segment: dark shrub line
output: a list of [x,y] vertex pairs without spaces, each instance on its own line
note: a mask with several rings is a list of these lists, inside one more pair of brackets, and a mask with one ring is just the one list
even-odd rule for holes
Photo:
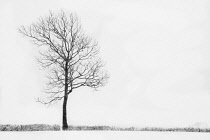
[[69,129],[67,130],[80,131],[89,131],[93,130],[108,131],[161,131],[165,132],[169,131],[170,133],[170,131],[175,132],[210,132],[210,128],[194,128],[190,127],[180,128],[165,128],[153,127],[137,128],[133,127],[123,128],[118,127],[102,126],[69,126]]
[[[210,132],[210,128],[194,128],[190,127],[180,128],[169,128],[151,127],[139,128],[133,127],[123,128],[119,127],[103,126],[74,126],[70,125],[68,129],[70,131],[154,131],[171,132]],[[30,125],[0,125],[0,131],[59,131],[61,130],[59,125],[55,125],[37,124],[34,124]]]
[[0,125],[0,131],[60,131],[60,126],[58,125],[53,125],[37,124],[34,124],[30,125]]

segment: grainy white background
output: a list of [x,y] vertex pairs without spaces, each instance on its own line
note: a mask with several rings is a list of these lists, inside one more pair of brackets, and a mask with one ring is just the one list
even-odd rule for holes
[[6,139],[9,140],[24,140],[28,139],[35,140],[39,139],[43,140],[45,139],[56,140],[60,139],[65,140],[70,140],[68,139],[75,140],[85,140],[89,139],[94,140],[114,140],[118,139],[123,140],[137,140],[141,139],[148,140],[169,140],[167,139],[174,140],[184,140],[188,139],[193,140],[209,140],[210,135],[208,134],[210,133],[193,133],[189,132],[185,133],[179,132],[138,132],[131,131],[129,132],[121,131],[71,131],[63,132],[59,131],[56,131],[52,132],[4,132],[0,133],[0,138]]
[[80,125],[100,125],[123,126],[133,126],[142,127],[146,126],[171,127],[177,127],[194,126],[205,127],[210,126],[210,34],[210,2],[206,0],[109,0],[58,0],[21,0],[17,1],[7,0],[0,1],[0,115],[0,124],[25,124],[36,123],[57,124],[61,124],[61,104],[59,103],[48,108],[40,104],[35,102],[37,97],[43,97],[42,89],[45,82],[44,75],[44,71],[39,70],[38,65],[35,60],[37,53],[37,47],[31,44],[28,39],[18,33],[18,28],[22,25],[29,25],[37,20],[38,17],[47,15],[50,11],[59,12],[60,9],[70,12],[76,12],[80,18],[84,29],[86,33],[96,39],[101,47],[101,58],[106,61],[106,68],[110,74],[110,79],[106,87],[102,88],[97,92],[86,88],[76,90],[70,95],[68,105],[68,120],[69,124]]

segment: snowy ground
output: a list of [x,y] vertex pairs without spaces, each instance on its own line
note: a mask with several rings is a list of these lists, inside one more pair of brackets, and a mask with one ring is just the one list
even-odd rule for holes
[[34,140],[48,140],[46,139],[55,140],[105,140],[210,140],[210,133],[206,133],[188,132],[148,132],[136,131],[138,132],[130,131],[80,131],[68,131],[64,132],[60,131],[45,131],[41,132],[0,132],[0,140],[23,140],[27,139]]

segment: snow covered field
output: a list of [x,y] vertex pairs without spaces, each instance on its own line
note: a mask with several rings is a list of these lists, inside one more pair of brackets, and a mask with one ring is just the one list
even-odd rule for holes
[[34,140],[38,139],[41,140],[47,139],[52,140],[99,140],[210,140],[210,133],[206,133],[186,132],[145,132],[123,131],[68,131],[64,132],[60,131],[59,132],[53,131],[54,132],[49,131],[47,132],[0,132],[0,140],[23,140],[27,139]]

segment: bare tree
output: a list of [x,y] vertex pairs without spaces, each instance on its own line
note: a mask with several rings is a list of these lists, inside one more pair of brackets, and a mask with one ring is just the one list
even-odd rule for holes
[[69,14],[62,11],[57,14],[50,12],[49,16],[39,18],[38,22],[34,23],[27,27],[23,26],[19,28],[19,32],[26,36],[30,38],[33,43],[40,47],[40,56],[38,57],[38,61],[41,65],[45,69],[49,70],[49,74],[47,77],[49,81],[47,84],[45,92],[49,94],[48,100],[46,101],[38,100],[45,104],[50,104],[54,102],[59,100],[63,100],[63,124],[62,129],[64,130],[68,129],[67,116],[66,108],[67,108],[68,95],[76,89],[84,86],[89,87],[96,89],[102,86],[106,83],[108,78],[108,74],[101,69],[104,65],[98,57],[99,49],[97,42],[85,35],[83,31],[79,20],[76,14],[69,13]]

